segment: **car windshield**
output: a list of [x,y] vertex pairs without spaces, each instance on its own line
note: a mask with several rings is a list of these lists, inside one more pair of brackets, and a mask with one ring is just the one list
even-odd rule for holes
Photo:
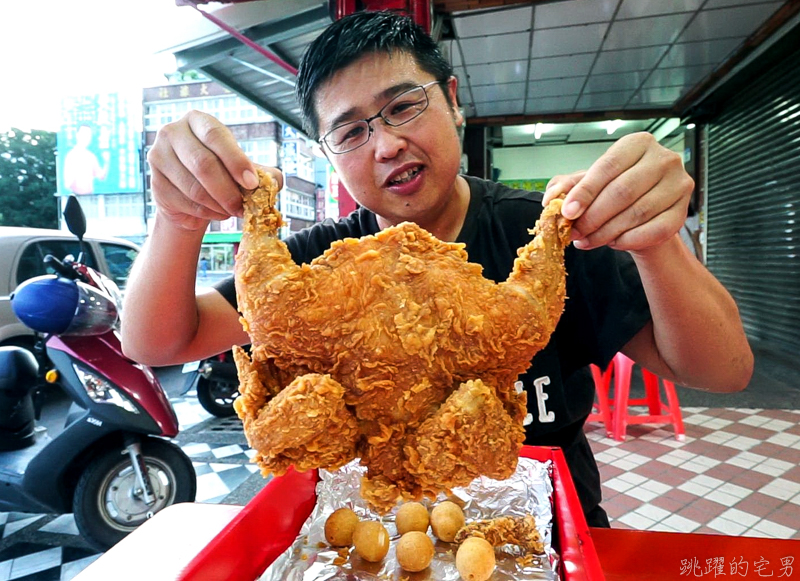
[[124,289],[126,284],[131,267],[137,255],[137,251],[127,246],[107,243],[100,243],[109,270],[108,275],[117,285],[120,289]]
[[[23,251],[17,268],[16,285],[36,276],[47,274],[53,274],[55,271],[45,265],[43,261],[45,256],[50,254],[62,261],[67,255],[76,260],[82,250],[77,240],[66,239],[62,240],[51,239],[31,242]],[[84,263],[93,268],[97,269],[97,262],[89,246],[84,244]]]

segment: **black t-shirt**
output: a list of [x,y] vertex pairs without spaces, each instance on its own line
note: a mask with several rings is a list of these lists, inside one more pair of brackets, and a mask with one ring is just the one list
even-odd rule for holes
[[[591,362],[604,368],[613,357],[650,319],[650,312],[638,272],[629,254],[604,247],[583,252],[571,245],[566,249],[567,295],[564,312],[547,346],[534,357],[530,368],[520,379],[528,394],[528,417],[526,421],[526,444],[556,446],[563,449],[584,510],[593,525],[603,524],[604,516],[597,515],[601,495],[599,473],[583,430],[585,419],[591,411],[594,398],[594,386],[588,366]],[[464,176],[470,187],[470,202],[465,221],[457,241],[465,243],[470,261],[482,265],[485,278],[498,282],[505,280],[511,271],[518,249],[531,239],[529,232],[541,214],[542,194],[509,188],[490,181]],[[296,263],[307,263],[323,253],[334,240],[376,234],[379,230],[375,215],[363,207],[338,221],[327,220],[297,233],[285,240]],[[217,289],[236,307],[233,277],[218,284]]]

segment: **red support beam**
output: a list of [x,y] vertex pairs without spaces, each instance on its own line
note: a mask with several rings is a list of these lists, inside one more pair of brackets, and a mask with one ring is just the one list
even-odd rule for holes
[[[363,10],[368,11],[393,10],[408,15],[427,32],[431,32],[431,5],[430,0],[330,0],[331,12],[337,20],[343,17]],[[345,216],[356,209],[357,205],[343,184],[339,181],[338,192],[339,208],[340,216]]]
[[403,13],[409,16],[428,33],[431,29],[431,4],[430,0],[329,0],[334,4],[335,8],[334,13],[337,20],[345,16],[363,10],[370,11],[391,10]]
[[297,69],[264,47],[250,39],[236,29],[210,13],[200,9],[197,4],[199,0],[181,0],[182,4],[191,6],[204,17],[235,38],[250,48],[295,76],[297,75]]

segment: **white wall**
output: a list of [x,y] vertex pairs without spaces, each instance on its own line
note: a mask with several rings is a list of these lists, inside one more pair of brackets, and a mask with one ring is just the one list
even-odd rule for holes
[[499,180],[548,179],[556,175],[565,174],[586,169],[610,147],[611,143],[594,143],[592,144],[558,145],[548,146],[495,148],[493,152],[493,159],[494,167],[501,170]]
[[[556,175],[566,174],[586,169],[604,153],[614,142],[602,143],[579,144],[525,147],[494,148],[493,159],[494,167],[502,171],[498,180],[549,179]],[[684,140],[682,135],[662,144],[684,156]]]

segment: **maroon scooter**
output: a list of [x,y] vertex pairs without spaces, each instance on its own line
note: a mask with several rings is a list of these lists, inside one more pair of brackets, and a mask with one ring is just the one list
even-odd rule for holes
[[[165,392],[152,370],[131,360],[123,355],[118,334],[120,293],[113,281],[82,263],[83,253],[75,261],[47,256],[44,261],[56,272],[23,282],[12,295],[12,308],[21,321],[38,333],[37,347],[34,353],[18,347],[0,347],[0,511],[74,513],[77,528],[86,541],[99,550],[108,549],[165,506],[195,500],[196,475],[191,462],[184,452],[168,439],[177,436],[179,422]],[[70,229],[81,241],[85,232],[85,218],[76,198],[71,196],[63,213]],[[61,413],[55,413],[42,401],[53,399],[53,384],[60,386],[68,397],[60,400]]]

